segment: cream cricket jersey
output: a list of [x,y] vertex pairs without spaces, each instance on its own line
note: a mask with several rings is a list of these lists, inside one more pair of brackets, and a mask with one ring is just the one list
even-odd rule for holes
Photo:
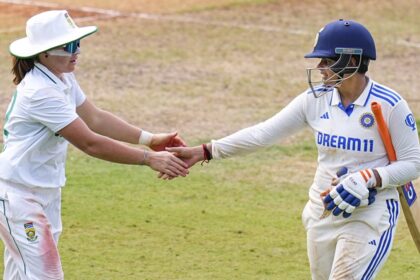
[[[263,146],[268,146],[306,126],[312,129],[318,152],[318,165],[313,184],[310,190],[310,199],[320,204],[320,192],[330,187],[332,179],[340,168],[344,166],[352,172],[367,168],[377,168],[385,187],[396,187],[418,177],[420,172],[420,151],[419,142],[415,119],[406,102],[398,93],[380,84],[370,80],[363,92],[355,102],[346,108],[342,105],[340,96],[337,89],[331,89],[319,98],[315,98],[310,90],[299,95],[281,111],[270,119],[251,127],[244,129],[224,138],[212,142],[212,150],[214,158],[225,158],[242,152],[251,151]],[[398,161],[390,165],[387,158],[385,149],[378,132],[370,105],[373,100],[381,104],[385,120],[388,124]],[[383,198],[399,198],[395,188],[388,188],[380,192]],[[325,90],[321,86],[316,90]]]
[[64,83],[41,64],[36,63],[34,68],[29,72],[17,87],[6,113],[6,118],[3,132],[4,140],[4,149],[0,156],[0,178],[6,180],[32,187],[44,187],[51,188],[65,186],[65,164],[68,142],[56,133],[77,118],[76,107],[82,104],[86,98],[72,73],[64,73]]

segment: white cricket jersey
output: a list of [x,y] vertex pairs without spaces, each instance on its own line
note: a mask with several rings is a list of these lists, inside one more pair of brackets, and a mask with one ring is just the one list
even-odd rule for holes
[[68,142],[56,133],[78,118],[76,107],[81,105],[86,99],[72,72],[63,74],[64,82],[57,77],[41,64],[35,62],[35,66],[18,85],[7,110],[4,128],[4,144],[3,151],[0,155],[0,179],[15,182],[30,187],[40,187],[53,188],[65,186],[65,164]]
[[[336,89],[331,89],[319,98],[315,98],[310,89],[304,92],[298,96],[282,110],[271,118],[254,126],[239,131],[221,139],[212,141],[212,152],[214,158],[224,158],[273,144],[308,125],[313,132],[318,151],[318,165],[313,184],[310,189],[310,199],[316,203],[321,204],[320,193],[330,187],[332,179],[341,167],[347,167],[351,173],[366,168],[376,168],[381,176],[384,189],[378,192],[378,197],[398,199],[398,194],[394,188],[418,177],[420,173],[420,149],[418,135],[415,120],[405,100],[396,92],[370,79],[368,84],[357,100],[346,108],[343,107],[339,93]],[[384,146],[378,132],[370,105],[373,100],[381,104],[385,121],[388,125],[397,156],[397,162],[389,164]]]

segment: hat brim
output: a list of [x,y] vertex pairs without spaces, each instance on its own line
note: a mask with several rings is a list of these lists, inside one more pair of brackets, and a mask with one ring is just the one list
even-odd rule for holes
[[76,29],[72,32],[63,36],[50,41],[43,44],[34,44],[29,41],[28,37],[22,38],[15,41],[10,44],[9,50],[12,55],[19,58],[29,58],[48,50],[53,49],[66,44],[83,38],[87,36],[92,34],[97,31],[97,26],[87,26],[85,27],[81,27]]

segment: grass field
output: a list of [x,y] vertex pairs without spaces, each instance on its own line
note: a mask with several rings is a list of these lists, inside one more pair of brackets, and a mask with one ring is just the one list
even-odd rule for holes
[[[420,22],[418,18],[420,3],[415,0],[346,2],[314,1],[200,0],[106,1],[92,0],[50,1],[69,11],[80,25],[99,25],[99,32],[82,41],[82,53],[76,75],[87,96],[101,107],[112,111],[133,123],[153,132],[177,130],[192,145],[220,137],[273,115],[306,87],[305,61],[302,56],[312,48],[315,34],[325,23],[340,18],[352,18],[365,24],[372,32],[376,40],[378,60],[371,65],[370,77],[397,90],[408,100],[415,116],[420,117],[419,81],[417,67],[420,63]],[[189,177],[168,182],[159,181],[153,172],[145,168],[121,166],[92,159],[71,148],[68,159],[68,183],[63,192],[63,216],[64,230],[59,246],[67,279],[310,279],[306,250],[305,235],[300,216],[316,166],[316,151],[308,130],[284,140],[277,145],[254,154],[194,167]],[[13,90],[8,44],[15,39],[24,36],[24,23],[29,16],[46,9],[38,6],[9,4],[0,1],[0,111],[4,112]],[[420,279],[419,257],[402,217],[391,256],[377,279]],[[109,11],[80,10],[81,6],[101,8]],[[110,18],[109,10],[120,13]]]

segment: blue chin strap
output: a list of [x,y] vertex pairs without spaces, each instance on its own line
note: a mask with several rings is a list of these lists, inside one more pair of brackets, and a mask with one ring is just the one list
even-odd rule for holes
[[80,46],[80,39],[75,41],[74,41],[66,44],[64,47],[64,51],[65,51],[72,54],[76,53],[76,52]]

